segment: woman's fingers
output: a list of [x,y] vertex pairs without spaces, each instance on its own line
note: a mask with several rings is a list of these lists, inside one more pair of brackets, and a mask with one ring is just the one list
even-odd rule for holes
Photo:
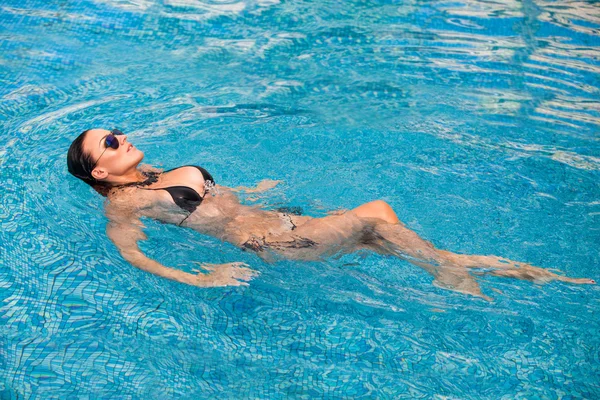
[[248,268],[248,265],[244,263],[239,262],[237,263],[231,263],[233,268],[232,270],[234,278],[239,279],[246,281],[250,280],[255,277],[259,275],[259,272]]
[[252,188],[241,186],[235,188],[231,188],[232,191],[238,192],[242,191],[248,193],[260,193],[269,190],[273,188],[284,181],[278,180],[271,180],[267,179],[258,183],[256,187]]
[[249,268],[248,264],[241,262],[236,262],[221,264],[205,264],[194,262],[203,268],[203,270],[193,269],[191,270],[201,275],[205,280],[207,277],[210,281],[210,286],[248,286],[247,280],[248,281],[259,275],[259,272]]
[[257,186],[255,190],[255,191],[260,192],[262,192],[273,188],[283,181],[279,180],[271,180],[267,179],[260,182]]

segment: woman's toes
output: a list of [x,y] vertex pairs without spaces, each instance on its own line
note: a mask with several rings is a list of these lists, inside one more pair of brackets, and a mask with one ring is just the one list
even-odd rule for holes
[[592,279],[585,278],[581,278],[579,279],[575,279],[578,281],[575,283],[586,284],[595,284],[596,282]]
[[559,277],[558,280],[565,282],[577,284],[596,284],[595,280],[587,278],[573,278],[563,277]]

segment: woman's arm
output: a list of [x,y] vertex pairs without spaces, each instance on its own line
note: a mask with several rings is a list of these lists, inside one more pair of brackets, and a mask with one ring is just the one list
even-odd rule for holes
[[118,211],[109,207],[107,214],[109,221],[107,228],[107,235],[118,249],[123,258],[135,266],[141,269],[162,277],[191,285],[203,287],[230,286],[249,285],[245,282],[257,274],[248,268],[243,263],[211,264],[204,268],[210,272],[194,274],[164,266],[158,262],[147,257],[139,250],[138,240],[145,240],[146,236],[142,231],[143,226],[139,218],[126,211]]

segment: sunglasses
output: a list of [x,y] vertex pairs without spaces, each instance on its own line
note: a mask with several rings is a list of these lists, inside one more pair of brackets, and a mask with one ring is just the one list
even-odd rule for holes
[[121,131],[117,129],[112,129],[110,134],[108,134],[105,138],[105,149],[95,162],[91,169],[92,172],[96,166],[101,158],[108,148],[117,149],[118,149],[120,144],[118,139],[116,136],[124,135],[125,134]]

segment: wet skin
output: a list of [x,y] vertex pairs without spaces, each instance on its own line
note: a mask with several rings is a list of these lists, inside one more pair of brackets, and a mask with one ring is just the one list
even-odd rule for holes
[[[401,223],[393,210],[386,202],[378,200],[364,204],[351,210],[341,211],[322,218],[293,215],[241,204],[235,194],[240,191],[259,193],[275,186],[278,181],[263,181],[255,188],[230,188],[218,185],[206,195],[198,208],[191,214],[176,205],[168,192],[161,190],[147,190],[171,186],[187,186],[201,193],[205,193],[205,183],[201,173],[195,167],[183,167],[160,175],[158,181],[147,187],[116,188],[110,191],[106,211],[109,221],[107,233],[125,259],[137,267],[163,277],[198,286],[246,285],[257,273],[242,263],[200,264],[204,271],[194,270],[193,274],[164,266],[148,258],[139,250],[138,241],[145,239],[139,217],[148,217],[168,223],[184,226],[255,252],[266,261],[273,261],[279,258],[302,260],[316,260],[335,254],[352,252],[365,249],[402,258],[432,274],[436,286],[492,300],[482,292],[474,276],[489,275],[529,280],[542,284],[554,280],[577,284],[594,284],[594,280],[583,278],[568,278],[545,269],[495,256],[464,255],[438,249]],[[119,136],[120,149],[105,148],[102,138],[110,132],[95,128],[87,133],[83,147],[98,163],[92,174],[96,179],[113,185],[144,181],[142,170],[157,170],[147,166],[139,167],[144,154],[128,142],[126,135]]]

